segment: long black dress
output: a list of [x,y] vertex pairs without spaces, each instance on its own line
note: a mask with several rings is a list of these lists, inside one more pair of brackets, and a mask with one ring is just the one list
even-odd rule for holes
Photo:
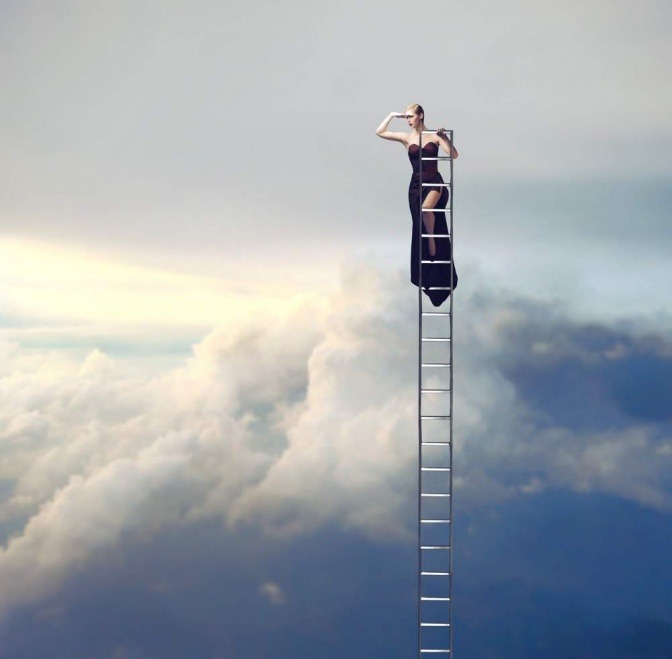
[[[429,256],[429,238],[422,238],[422,261],[451,261],[451,263],[422,263],[422,288],[435,306],[440,306],[449,296],[452,290],[431,290],[432,287],[451,287],[451,268],[452,270],[452,289],[456,287],[458,280],[457,273],[452,262],[452,247],[450,238],[434,238],[436,250],[434,256]],[[411,280],[414,285],[420,286],[418,250],[418,225],[421,216],[419,197],[420,178],[419,174],[420,158],[420,146],[412,144],[408,150],[408,155],[413,168],[408,194],[409,206],[412,218],[411,263]],[[444,183],[438,170],[437,161],[422,161],[422,183]],[[443,209],[448,205],[450,191],[447,187],[428,187],[422,187],[422,201],[431,190],[438,190],[442,195],[434,208]],[[435,219],[433,233],[438,234],[448,234],[446,212],[434,212]],[[437,157],[438,145],[430,141],[422,147],[423,157]],[[429,233],[423,224],[422,233]]]

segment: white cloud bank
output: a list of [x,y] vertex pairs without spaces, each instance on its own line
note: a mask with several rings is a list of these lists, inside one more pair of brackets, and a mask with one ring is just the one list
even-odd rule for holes
[[[416,436],[415,298],[401,273],[393,277],[354,263],[344,270],[341,289],[327,300],[305,298],[281,311],[216,329],[195,346],[188,364],[153,378],[129,377],[118,362],[95,350],[82,363],[54,352],[25,354],[11,343],[1,348],[6,357],[0,371],[0,477],[15,486],[0,508],[3,519],[21,527],[0,552],[0,614],[56,591],[64,578],[101,548],[121,542],[125,534],[150,534],[159,529],[205,518],[221,519],[232,527],[250,523],[270,533],[293,535],[333,522],[385,542],[409,536],[404,513],[414,492]],[[498,356],[507,349],[505,334],[525,325],[532,316],[524,305],[499,297],[499,302],[463,289],[460,300],[458,366],[456,378],[457,482],[461,505],[531,494],[550,486],[607,492],[666,510],[672,502],[667,474],[672,460],[672,442],[653,441],[651,428],[643,424],[605,433],[575,432],[566,427],[539,427],[513,383],[498,370]]]

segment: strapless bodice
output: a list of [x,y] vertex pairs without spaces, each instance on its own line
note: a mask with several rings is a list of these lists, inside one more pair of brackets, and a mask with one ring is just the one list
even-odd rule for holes
[[[413,173],[416,174],[419,172],[420,162],[420,147],[416,144],[411,144],[408,150],[408,156],[413,168]],[[437,173],[438,169],[436,159],[429,161],[422,161],[422,165],[423,179],[426,175],[429,177]],[[422,156],[435,158],[438,154],[438,145],[433,142],[429,142],[422,147]]]

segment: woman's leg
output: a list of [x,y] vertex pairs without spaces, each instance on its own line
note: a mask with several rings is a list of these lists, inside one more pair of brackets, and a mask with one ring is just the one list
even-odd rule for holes
[[[422,204],[422,208],[435,208],[441,196],[440,192],[436,190],[430,190],[427,194]],[[428,234],[434,234],[435,216],[433,212],[421,212],[423,218],[423,222]],[[436,252],[435,242],[434,238],[429,238],[429,252],[431,256],[435,256]]]

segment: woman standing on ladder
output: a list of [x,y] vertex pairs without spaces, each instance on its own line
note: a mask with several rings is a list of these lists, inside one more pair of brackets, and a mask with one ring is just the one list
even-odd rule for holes
[[[455,160],[459,154],[448,138],[443,128],[438,129],[435,135],[421,135],[422,131],[427,131],[424,121],[424,110],[419,104],[408,105],[405,113],[391,112],[375,131],[378,136],[390,140],[401,142],[406,149],[413,168],[408,194],[409,206],[413,222],[411,246],[411,280],[417,287],[420,283],[418,256],[418,231],[421,215],[426,234],[448,235],[446,212],[421,212],[420,197],[420,142],[422,137],[422,157],[437,158],[440,147]],[[422,238],[422,261],[450,261],[450,263],[422,263],[422,281],[423,289],[436,307],[441,304],[450,296],[451,290],[430,290],[435,286],[450,286],[452,269],[452,287],[456,287],[458,279],[452,260],[452,252],[450,238],[436,238]],[[449,201],[449,189],[445,187],[422,187],[422,208],[445,209]],[[436,160],[427,160],[422,163],[422,183],[444,184],[443,179],[439,173]],[[388,126],[393,118],[405,118],[411,129],[411,133],[387,131]]]

